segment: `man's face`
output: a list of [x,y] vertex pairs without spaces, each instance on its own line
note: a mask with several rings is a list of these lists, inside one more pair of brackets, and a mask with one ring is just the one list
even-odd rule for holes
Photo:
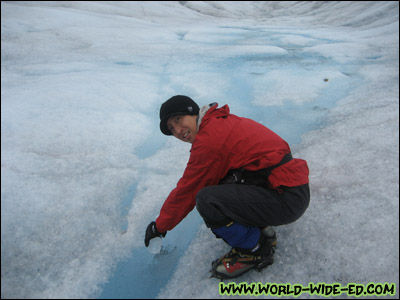
[[182,141],[186,142],[193,143],[197,134],[197,115],[177,115],[169,118],[167,122],[167,127],[175,137]]

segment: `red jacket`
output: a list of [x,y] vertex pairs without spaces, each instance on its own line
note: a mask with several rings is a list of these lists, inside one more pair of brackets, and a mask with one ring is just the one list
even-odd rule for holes
[[[220,108],[215,105],[209,109],[202,119],[198,132],[192,146],[189,161],[182,177],[177,184],[176,188],[172,190],[162,207],[156,222],[157,231],[163,232],[173,229],[195,206],[195,196],[204,187],[217,184],[227,174],[229,170],[243,167],[247,170],[253,171],[269,167],[278,164],[286,153],[290,153],[290,147],[282,138],[266,127],[250,119],[239,117],[229,113],[229,107],[226,105]],[[305,160],[295,158],[289,162],[273,170],[268,179],[270,187],[274,189],[282,185],[291,187],[308,183],[309,170]]]

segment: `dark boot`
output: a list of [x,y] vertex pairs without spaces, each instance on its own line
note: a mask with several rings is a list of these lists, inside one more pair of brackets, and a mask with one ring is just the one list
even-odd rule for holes
[[272,226],[266,226],[262,228],[260,228],[262,234],[268,239],[269,239],[272,246],[273,247],[275,248],[277,244],[277,238],[276,233]]

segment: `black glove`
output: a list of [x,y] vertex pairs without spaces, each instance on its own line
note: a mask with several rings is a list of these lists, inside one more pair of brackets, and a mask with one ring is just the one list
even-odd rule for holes
[[167,232],[163,233],[158,232],[157,228],[156,227],[156,222],[154,221],[147,226],[144,243],[147,248],[149,245],[150,240],[156,237],[161,237],[159,236],[165,237]]

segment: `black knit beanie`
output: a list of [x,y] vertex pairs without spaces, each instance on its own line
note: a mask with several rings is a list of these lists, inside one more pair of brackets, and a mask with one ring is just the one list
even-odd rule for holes
[[162,133],[166,135],[172,135],[171,131],[168,128],[166,123],[171,116],[178,115],[199,115],[199,106],[190,98],[186,96],[181,95],[177,95],[172,97],[162,104],[160,111],[160,128]]

